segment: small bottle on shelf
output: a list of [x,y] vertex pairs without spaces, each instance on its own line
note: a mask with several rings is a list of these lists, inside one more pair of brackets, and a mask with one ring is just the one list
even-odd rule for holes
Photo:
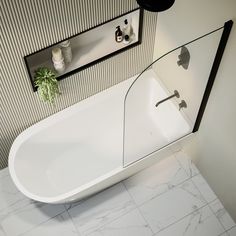
[[123,34],[120,28],[120,26],[117,26],[116,28],[115,35],[115,39],[117,43],[118,41],[118,43],[123,41]]
[[125,44],[129,44],[131,40],[129,36],[130,35],[125,35],[124,38],[123,43]]
[[62,50],[59,48],[53,48],[52,51],[52,59],[54,67],[57,72],[61,74],[62,73],[64,72],[65,68],[64,57],[63,59]]
[[124,24],[125,24],[123,28],[123,33],[124,35],[128,35],[130,37],[133,33],[133,29],[130,23],[130,21],[129,23],[127,19],[125,19]]
[[125,44],[129,44],[133,39],[134,38],[133,29],[130,23],[130,20],[129,23],[127,19],[125,19],[124,24],[125,24],[122,30],[123,34],[123,39],[124,37],[123,43]]

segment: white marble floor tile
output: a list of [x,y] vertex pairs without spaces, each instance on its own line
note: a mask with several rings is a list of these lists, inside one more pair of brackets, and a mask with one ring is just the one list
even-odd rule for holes
[[28,231],[38,225],[63,212],[65,209],[63,205],[49,205],[40,203],[36,203],[27,199],[18,203],[0,212],[0,227],[7,236],[15,236],[20,235]]
[[206,206],[196,211],[174,224],[160,232],[154,235],[157,236],[208,236],[217,236],[224,232],[224,230],[220,223],[218,221],[216,217],[212,212],[208,206]]
[[125,215],[122,216],[118,218],[118,219],[90,234],[87,236],[149,236],[153,235],[153,234],[151,230],[137,209],[135,209]]
[[5,236],[7,235],[3,232],[3,228],[2,230],[0,226],[0,236]]
[[79,235],[67,212],[65,212],[45,222],[34,228],[28,232],[22,235],[23,236],[79,236]]
[[174,154],[176,158],[184,169],[189,177],[192,177],[200,173],[199,172],[199,171],[195,165],[192,161],[191,159],[185,152],[181,151],[179,152],[178,152]]
[[228,231],[227,232],[229,236],[236,236],[236,227],[234,227]]
[[211,203],[210,206],[213,211],[218,219],[221,223],[225,229],[226,230],[228,230],[235,226],[236,226],[235,222],[233,220],[229,214],[225,209],[221,202],[217,199]]
[[120,183],[92,197],[71,209],[68,210],[70,215],[71,215],[76,226],[79,231],[82,235],[86,235],[92,232],[122,215],[135,208],[135,205],[129,194],[122,183]]
[[24,198],[26,197],[22,194],[21,194],[12,181],[11,178],[9,174],[8,168],[4,168],[6,169],[0,171],[0,211],[16,203],[20,200],[26,199]]
[[188,179],[188,177],[186,173],[174,156],[171,156],[155,164],[155,165],[140,172],[124,181],[125,186],[135,201],[138,205],[143,203],[148,200],[152,199],[152,198],[165,192]]
[[208,184],[201,174],[197,174],[199,175],[194,176],[192,179],[193,182],[198,189],[200,191],[204,198],[208,203],[216,199],[217,199],[217,197]]
[[8,168],[3,168],[5,169],[1,169],[0,172],[0,180],[1,182],[1,178],[9,175],[9,171]]
[[206,203],[199,192],[190,180],[189,180],[167,192],[143,204],[140,208],[142,214],[145,218],[151,227],[153,232],[157,232],[170,225],[176,222],[187,215],[191,213],[197,209],[205,205]]

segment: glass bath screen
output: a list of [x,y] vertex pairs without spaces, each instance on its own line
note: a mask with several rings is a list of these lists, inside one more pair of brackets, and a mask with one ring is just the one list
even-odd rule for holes
[[215,31],[192,41],[179,48],[175,49],[158,59],[136,78],[126,94],[124,105],[124,132],[123,161],[124,166],[129,165],[155,152],[192,132],[196,121],[211,70],[223,31],[223,27]]

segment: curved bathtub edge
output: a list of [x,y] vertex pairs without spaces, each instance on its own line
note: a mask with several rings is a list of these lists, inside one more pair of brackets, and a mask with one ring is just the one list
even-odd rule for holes
[[[55,204],[62,203],[67,203],[76,202],[104,190],[105,189],[110,187],[115,184],[120,182],[126,179],[140,171],[153,165],[165,158],[173,154],[172,147],[173,149],[175,145],[179,145],[179,143],[184,143],[186,139],[187,140],[192,138],[193,133],[191,133],[187,135],[161,149],[134,163],[126,167],[121,167],[120,170],[114,171],[113,175],[110,175],[109,178],[104,178],[104,180],[100,182],[99,180],[97,184],[91,184],[90,186],[79,192],[78,193],[78,188],[77,190],[72,192],[77,192],[73,197],[69,197],[65,199],[61,199],[61,201],[55,202],[54,201]],[[71,195],[71,193],[67,195]]]
[[27,191],[20,183],[14,171],[14,166],[12,166],[14,162],[14,153],[16,149],[17,151],[17,146],[20,145],[19,141],[15,142],[11,149],[9,157],[9,170],[12,178],[18,188],[22,193],[28,197],[37,201],[52,204],[61,204],[70,203],[74,201],[79,201],[94,194],[103,190],[119,182],[152,165],[160,161],[164,158],[173,154],[171,147],[184,140],[192,135],[192,132],[184,137],[177,141],[159,150],[136,162],[132,164],[127,167],[121,167],[114,170],[102,176],[94,181],[89,182],[89,183],[84,185],[65,194],[58,195],[57,197],[40,197],[33,194]]

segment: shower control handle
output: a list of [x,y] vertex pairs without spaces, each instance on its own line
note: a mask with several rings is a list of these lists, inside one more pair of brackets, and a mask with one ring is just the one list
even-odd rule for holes
[[187,108],[187,104],[184,100],[181,100],[180,104],[179,102],[179,110],[181,110],[183,108]]

